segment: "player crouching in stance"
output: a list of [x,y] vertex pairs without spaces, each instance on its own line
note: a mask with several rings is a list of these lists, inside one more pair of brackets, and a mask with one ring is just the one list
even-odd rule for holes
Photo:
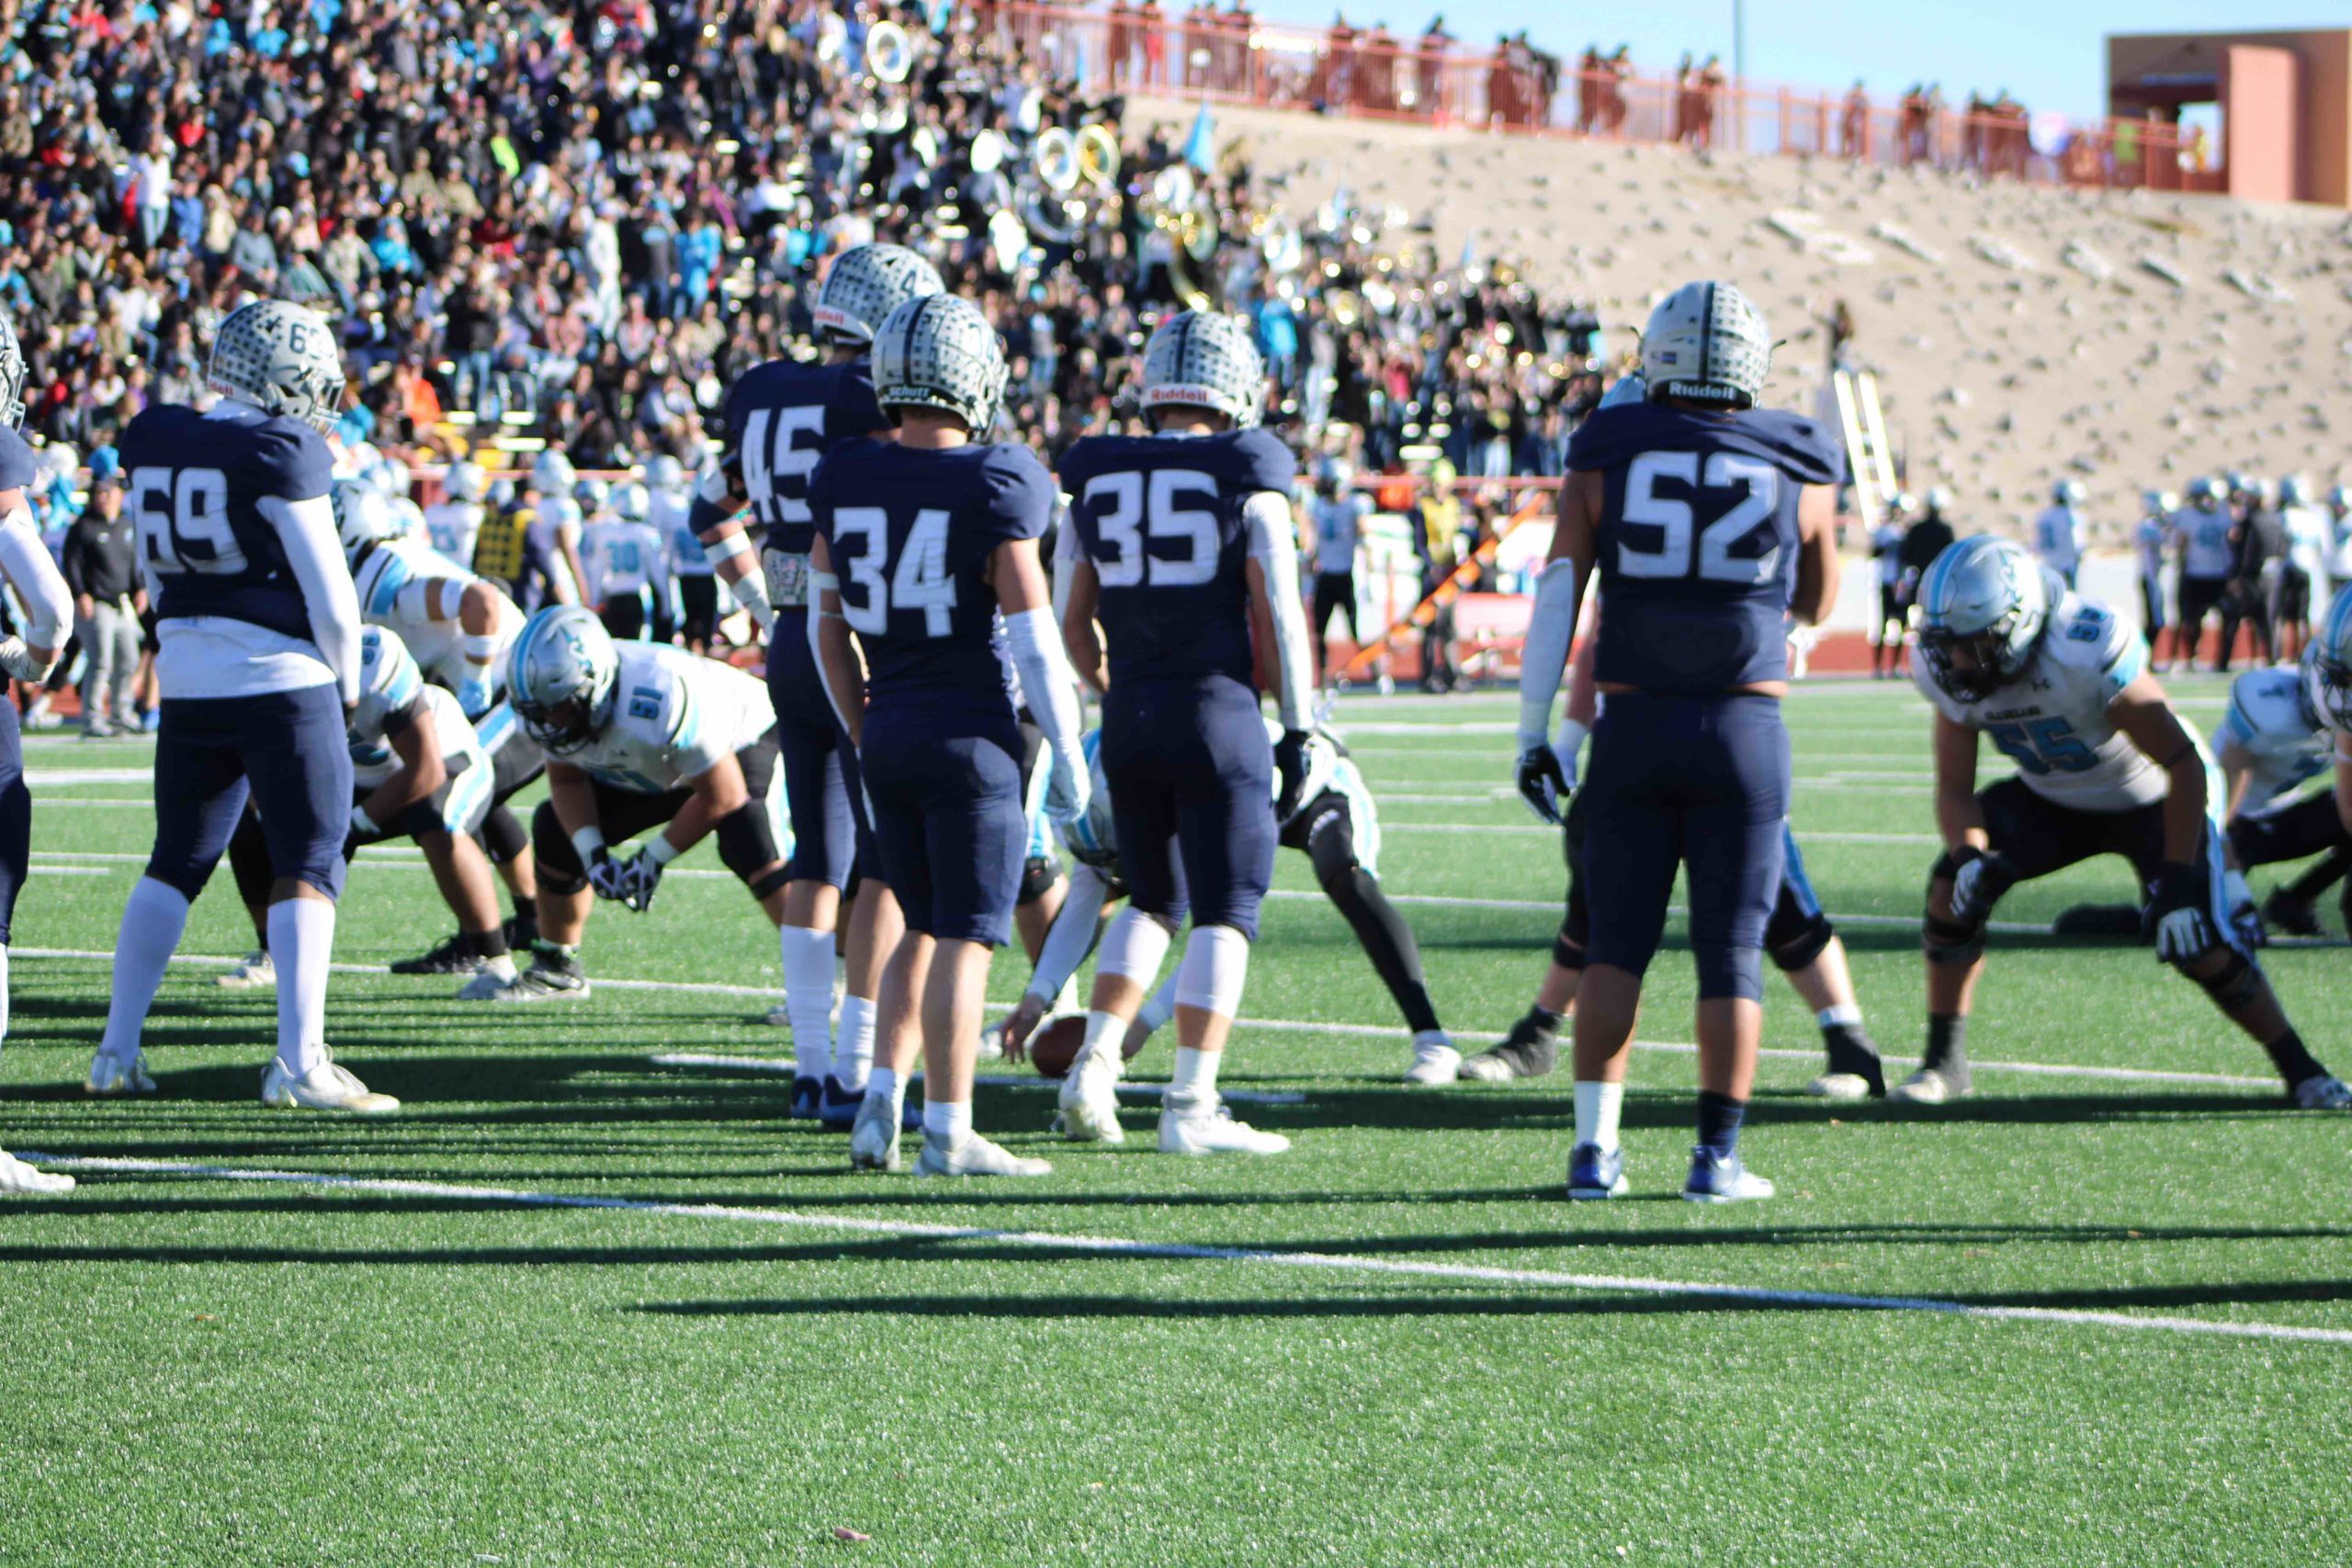
[[1780,885],[1792,763],[1779,702],[1788,687],[1788,617],[1813,625],[1835,600],[1838,576],[1832,491],[1842,462],[1830,438],[1807,420],[1753,407],[1770,369],[1770,339],[1760,313],[1736,288],[1705,281],[1680,288],[1653,311],[1642,344],[1649,401],[1599,410],[1573,436],[1551,559],[1542,573],[1526,647],[1521,697],[1519,787],[1541,818],[1556,822],[1566,777],[1547,730],[1589,570],[1599,570],[1605,614],[1597,637],[1596,684],[1608,697],[1596,723],[1584,795],[1593,930],[1574,1022],[1576,1141],[1568,1167],[1570,1198],[1611,1198],[1627,1190],[1617,1124],[1643,975],[1659,942],[1678,863],[1689,867],[1690,938],[1698,970],[1699,1136],[1683,1197],[1709,1203],[1770,1197],[1772,1184],[1746,1171],[1736,1148],[1760,1047],[1762,943]]
[[117,947],[109,1015],[85,1087],[101,1097],[153,1092],[140,1043],[145,1020],[195,898],[207,883],[251,796],[260,811],[272,874],[266,926],[277,969],[278,1053],[262,1077],[262,1100],[269,1106],[384,1113],[399,1107],[333,1061],[324,1040],[325,998],[354,782],[344,716],[359,694],[361,623],[356,597],[338,540],[329,490],[331,457],[320,432],[336,417],[345,386],[331,328],[311,310],[281,300],[244,304],[218,327],[208,378],[222,400],[209,411],[160,403],[134,418],[119,443],[141,559],[156,588],[162,707],[155,770],[156,840],[146,871],[129,898]]
[[[39,486],[37,459],[19,434],[28,369],[11,323],[0,314],[0,576],[26,610],[25,634],[0,637],[0,672],[36,684],[47,678],[71,622],[74,598],[32,519],[28,493]],[[28,871],[31,796],[23,776],[20,733],[15,703],[0,701],[0,1040],[5,1040],[8,1019],[7,945],[16,901]],[[54,1194],[74,1190],[72,1176],[40,1170],[0,1150],[0,1193]]]
[[[1068,581],[1062,636],[1082,679],[1105,693],[1100,756],[1112,791],[1119,866],[1133,897],[1102,936],[1082,1048],[1059,1092],[1058,1129],[1072,1141],[1123,1142],[1114,1097],[1125,1041],[1189,905],[1193,924],[1179,972],[1176,1017],[1180,1044],[1159,1128],[1162,1153],[1281,1153],[1289,1140],[1232,1121],[1215,1089],[1218,1065],[1238,1005],[1282,821],[1296,810],[1305,785],[1310,660],[1295,581],[1295,535],[1288,498],[1297,475],[1289,449],[1257,425],[1266,373],[1246,326],[1236,319],[1186,310],[1163,321],[1145,347],[1141,397],[1155,435],[1086,437],[1064,455],[1058,473],[1073,502],[1060,550]],[[1252,625],[1264,627],[1272,646],[1282,738],[1270,748],[1253,677]]]
[[[577,959],[593,895],[644,912],[668,863],[713,834],[721,858],[775,922],[781,923],[786,870],[776,845],[767,798],[778,762],[773,715],[758,680],[722,663],[666,645],[615,642],[592,610],[560,605],[533,615],[512,649],[508,678],[509,698],[529,738],[547,753],[549,798],[539,806],[531,827],[541,895],[532,964],[492,998],[518,1002],[587,996],[590,984]],[[617,858],[610,846],[658,829],[640,851]]]
[[875,1065],[852,1129],[853,1168],[895,1168],[904,1086],[919,1038],[926,1064],[921,1175],[1046,1176],[1047,1162],[1018,1157],[972,1130],[972,1084],[991,953],[1009,935],[1028,840],[1021,783],[1022,744],[1008,678],[1008,649],[1049,751],[1048,810],[1064,821],[1084,811],[1087,789],[1073,678],[1057,645],[1037,545],[1056,501],[1051,478],[1023,446],[989,443],[1007,372],[998,334],[975,305],[937,293],[898,306],[875,333],[874,391],[899,428],[897,443],[860,438],[835,447],[818,466],[808,493],[813,522],[810,633],[839,717],[857,750],[886,880],[902,908],[906,929],[881,973]]
[[[2007,888],[2104,852],[2130,858],[2149,895],[2159,957],[2205,987],[2223,1012],[2267,1050],[2296,1105],[2309,1109],[2352,1109],[2352,1093],[2310,1055],[2253,956],[2254,910],[2225,868],[2219,782],[2206,749],[2179,720],[2148,667],[2145,644],[2105,605],[2075,597],[2016,543],[1979,536],[1948,547],[1922,581],[1918,683],[1935,709],[1936,818],[1947,849],[1931,871],[1923,936],[1928,994],[1928,1043],[1922,1067],[1894,1091],[1897,1099],[1936,1104],[1970,1091],[1964,1037],[1973,991],[1983,970],[1985,922]],[[1987,735],[2018,764],[2018,775],[1977,791],[1978,735]]]

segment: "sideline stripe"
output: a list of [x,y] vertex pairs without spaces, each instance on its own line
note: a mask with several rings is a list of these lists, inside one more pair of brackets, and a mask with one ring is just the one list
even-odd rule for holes
[[1512,1286],[1692,1299],[1762,1308],[1916,1313],[1984,1321],[2032,1322],[2117,1330],[2352,1346],[2352,1329],[2059,1308],[1983,1305],[1942,1298],[1861,1294],[1374,1258],[1342,1253],[1305,1253],[941,1224],[766,1209],[566,1194],[425,1181],[223,1167],[188,1162],[20,1153],[28,1163],[74,1169],[188,1177],[193,1179],[312,1186],[348,1191],[504,1203],[526,1207],[609,1211],[820,1231],[999,1244],[1046,1251],[1174,1260],[1224,1262],[1293,1269],[1475,1281]]
[[[2132,1067],[1970,1059],[1973,1070],[2125,1081],[2278,1089],[2277,1078]],[[593,987],[660,993],[694,993],[747,998],[772,1002],[781,998],[781,987],[592,976]],[[1243,1017],[1236,1020],[1237,1026],[1263,1032],[1390,1038],[1403,1034],[1403,1025],[1376,1025]],[[20,947],[8,949],[11,959],[112,962],[113,953],[99,951]],[[172,964],[208,968],[231,968],[242,959],[217,955],[174,954]],[[1679,1055],[1695,1054],[1695,1043],[1636,1040],[1635,1049]],[[1813,1062],[1821,1059],[1816,1051],[1784,1048],[1763,1048],[1763,1057]],[[1457,1029],[1450,1032],[1457,1042],[1477,1043],[1504,1039],[1503,1032]],[[378,976],[390,974],[386,965],[336,963],[329,967],[335,973]],[[1321,894],[1295,893],[1273,896],[1321,899]],[[986,1005],[1010,1009],[1012,1001],[992,999]],[[1917,924],[1902,918],[1886,917],[1888,924]],[[1854,924],[1866,917],[1839,917]],[[760,1058],[727,1059],[751,1063]]]

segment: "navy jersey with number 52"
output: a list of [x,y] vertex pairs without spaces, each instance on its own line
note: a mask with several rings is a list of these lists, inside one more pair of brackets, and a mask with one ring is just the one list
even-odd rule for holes
[[204,413],[182,405],[154,405],[135,417],[119,441],[121,463],[127,481],[126,506],[137,531],[141,564],[155,586],[158,620],[215,615],[245,622],[303,642],[313,636],[302,592],[288,564],[277,525],[264,509],[328,495],[332,458],[322,437],[307,423],[226,402]]
[[1596,543],[1603,613],[1595,668],[1597,680],[1651,691],[1703,694],[1787,678],[1786,616],[1794,591],[1799,538],[1798,511],[1802,487],[1835,483],[1842,471],[1841,453],[1820,425],[1777,410],[1713,412],[1645,403],[1597,410],[1571,436],[1567,468],[1603,474],[1606,492]]
[[1270,491],[1287,498],[1295,479],[1295,461],[1279,438],[1261,429],[1194,436],[1093,436],[1076,442],[1059,463],[1060,481],[1073,499],[1069,521],[1100,583],[1099,615],[1105,633],[1111,682],[1223,674],[1248,684],[1253,671],[1247,594],[1248,529],[1243,512],[1251,496]]
[[888,429],[889,423],[876,401],[867,361],[863,357],[839,366],[776,360],[756,367],[739,378],[728,396],[723,415],[728,450],[737,458],[753,519],[764,531],[764,547],[794,554],[807,554],[813,534],[808,502],[809,479],[822,457],[841,443]]
[[1011,675],[989,569],[993,553],[1006,541],[1039,538],[1049,523],[1056,494],[1052,478],[1025,446],[976,444],[943,450],[916,449],[876,440],[858,440],[836,448],[812,476],[809,498],[816,531],[826,540],[843,618],[858,637],[869,670],[869,702],[877,708],[922,705],[1007,723],[1012,721]]

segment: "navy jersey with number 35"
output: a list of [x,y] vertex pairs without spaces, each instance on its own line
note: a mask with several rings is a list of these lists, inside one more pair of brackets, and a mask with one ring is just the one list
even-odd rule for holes
[[1595,671],[1597,680],[1657,692],[1703,694],[1787,678],[1786,616],[1795,586],[1801,489],[1837,482],[1843,466],[1839,451],[1821,426],[1777,410],[1712,412],[1652,404],[1628,404],[1597,411],[1571,437],[1566,465],[1571,471],[1602,473],[1606,490],[1596,549],[1603,612]]
[[809,492],[815,529],[826,540],[843,619],[858,637],[869,669],[869,701],[876,708],[922,705],[1011,723],[1010,671],[989,568],[996,549],[1010,540],[1039,538],[1049,523],[1056,494],[1052,478],[1025,446],[977,444],[942,450],[910,448],[876,440],[858,440],[836,449],[818,467]]
[[1060,483],[1072,498],[1070,523],[1100,583],[1099,615],[1106,635],[1110,678],[1114,685],[1138,680],[1225,675],[1248,684],[1253,671],[1247,597],[1248,529],[1243,512],[1251,496],[1270,491],[1287,497],[1295,479],[1295,462],[1281,440],[1264,430],[1248,429],[1199,436],[1094,436],[1075,443],[1059,464]]
[[728,397],[723,414],[728,449],[737,457],[752,516],[764,532],[765,548],[806,555],[813,534],[808,501],[809,480],[823,456],[840,444],[888,428],[888,422],[876,402],[866,359],[836,366],[780,360],[758,366],[738,379]]
[[288,562],[277,527],[263,508],[327,496],[332,458],[323,439],[308,424],[231,403],[206,412],[166,403],[151,407],[133,419],[119,443],[127,508],[137,532],[141,564],[156,587],[155,612],[160,621],[210,615],[243,621],[306,642],[312,635],[301,589]]

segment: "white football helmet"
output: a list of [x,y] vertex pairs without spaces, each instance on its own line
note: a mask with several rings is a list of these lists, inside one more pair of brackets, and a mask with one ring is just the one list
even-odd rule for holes
[[402,533],[402,522],[376,486],[362,479],[340,479],[330,483],[330,497],[339,541],[352,563],[370,546]]
[[1982,701],[2021,674],[2047,625],[2052,596],[2039,563],[2017,542],[1979,535],[1955,543],[1942,551],[1926,571],[1918,592],[1918,646],[1939,687],[1965,704]]
[[1204,408],[1226,415],[1237,428],[1253,426],[1260,423],[1266,377],[1264,363],[1248,326],[1239,318],[1204,311],[1184,310],[1164,320],[1148,341],[1143,359],[1141,400],[1146,411],[1185,407]]
[[1940,515],[1953,505],[1953,493],[1948,487],[1935,486],[1930,488],[1927,493],[1925,504],[1928,511]]
[[1672,397],[1730,409],[1752,408],[1760,394],[1770,371],[1773,345],[1763,314],[1736,287],[1711,281],[1699,281],[1675,290],[1653,310],[1641,341],[1641,369],[1652,398]]
[[590,478],[577,479],[571,494],[583,516],[592,517],[605,510],[610,492],[609,487],[605,480]]
[[489,486],[487,472],[479,465],[467,460],[450,466],[445,477],[444,489],[447,499],[457,502],[479,503],[486,497]]
[[645,471],[646,483],[654,490],[673,491],[684,486],[686,479],[684,466],[676,457],[667,454],[657,454],[647,462]]
[[213,391],[251,404],[266,412],[304,421],[322,432],[333,425],[339,414],[345,382],[334,333],[326,321],[311,310],[287,300],[263,299],[242,305],[221,321],[215,333],[207,378]]
[[532,481],[542,496],[550,499],[571,494],[577,482],[576,471],[568,457],[559,451],[548,449],[539,452],[532,466]]
[[2304,694],[2319,720],[2338,735],[2352,735],[2352,583],[2338,590],[2305,649],[2301,662]]
[[2212,478],[2201,476],[2191,480],[2187,489],[2188,502],[2192,505],[2203,505],[2217,500],[2221,493],[2220,482]]
[[977,306],[954,295],[935,294],[911,299],[890,313],[875,339],[872,372],[876,399],[885,412],[910,407],[934,409],[960,417],[977,439],[987,440],[995,422],[1008,374],[1001,342],[995,329]]
[[650,509],[650,496],[647,486],[639,482],[630,481],[613,487],[609,498],[612,512],[621,520],[629,523],[643,523],[649,519]]
[[851,247],[834,260],[820,290],[811,313],[820,335],[832,344],[857,345],[873,343],[882,324],[903,305],[914,299],[944,292],[944,282],[933,264],[912,250],[892,243],[865,243]]
[[533,740],[553,755],[570,755],[588,744],[609,722],[615,704],[619,660],[609,634],[593,612],[575,605],[545,608],[530,617],[509,652],[507,682],[511,705]]
[[2053,502],[2057,505],[2070,508],[2082,506],[2085,500],[2084,487],[2075,479],[2070,478],[2059,480],[2053,486],[2052,493]]
[[413,488],[413,474],[407,463],[386,456],[370,467],[363,476],[388,500],[397,501],[410,499]]

